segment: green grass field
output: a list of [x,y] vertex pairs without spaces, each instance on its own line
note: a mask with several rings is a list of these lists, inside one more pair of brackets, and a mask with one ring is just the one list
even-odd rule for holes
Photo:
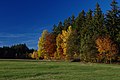
[[114,64],[102,64],[86,63],[88,64],[80,63],[64,62],[43,62],[39,61],[19,60],[10,60],[12,61],[6,60],[0,60],[0,80],[120,80],[120,65]]

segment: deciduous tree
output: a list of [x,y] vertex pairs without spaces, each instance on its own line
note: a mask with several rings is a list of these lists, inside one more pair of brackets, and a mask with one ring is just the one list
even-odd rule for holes
[[64,59],[63,51],[62,47],[62,43],[63,41],[61,37],[61,34],[58,34],[57,38],[56,36],[56,43],[57,47],[56,52],[54,57],[57,59]]
[[[105,62],[110,61],[110,64],[112,60],[114,60],[118,52],[118,48],[116,44],[112,41],[109,35],[105,35],[107,36],[102,36],[98,37],[97,41],[96,39],[97,48],[100,53],[98,54],[101,54],[97,57],[99,58],[100,55],[100,59],[100,60],[104,60]],[[101,56],[102,56],[102,57],[101,58]]]
[[54,57],[54,55],[56,51],[56,38],[55,34],[51,33],[49,33],[46,37],[45,43],[44,46],[45,52],[44,57],[45,55],[47,59],[53,59]]
[[47,34],[48,36],[48,31],[46,30],[45,29],[42,33],[41,37],[39,38],[38,45],[38,57],[41,58],[39,57],[44,58],[45,50],[45,46],[44,46],[46,39]]

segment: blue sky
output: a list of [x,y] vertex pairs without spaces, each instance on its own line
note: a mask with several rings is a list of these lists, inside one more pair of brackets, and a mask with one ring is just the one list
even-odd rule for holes
[[[52,27],[55,23],[57,25],[59,21],[63,21],[67,18],[73,14],[76,16],[78,15],[80,11],[84,9],[86,11],[88,11],[90,9],[94,10],[95,9],[95,5],[97,2],[99,3],[101,7],[103,12],[105,12],[110,9],[110,4],[112,0],[0,0],[0,47],[5,46],[10,46],[14,44],[25,43],[26,43],[29,48],[32,48],[37,49],[37,46],[38,40],[41,35],[42,30],[46,29],[49,31],[53,30],[52,29]],[[119,4],[120,4],[120,0],[117,0]]]

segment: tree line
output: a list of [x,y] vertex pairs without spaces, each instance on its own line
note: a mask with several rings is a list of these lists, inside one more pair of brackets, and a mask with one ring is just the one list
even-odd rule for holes
[[97,2],[94,10],[89,9],[88,13],[83,10],[81,11],[77,17],[76,17],[73,15],[67,19],[64,20],[64,22],[59,22],[59,24],[53,26],[53,31],[51,32],[46,31],[48,30],[44,30],[42,34],[39,39],[38,44],[38,50],[36,54],[38,54],[37,58],[47,59],[62,60],[69,60],[80,59],[81,61],[90,62],[101,62],[108,63],[115,62],[120,60],[120,9],[116,0],[113,0],[110,5],[111,7],[112,8],[104,13],[102,11],[99,4]]
[[33,53],[34,51],[34,49],[30,49],[25,45],[27,44],[16,44],[18,45],[14,45],[10,47],[6,46],[0,47],[0,58],[3,59],[26,59],[31,58],[30,53]]

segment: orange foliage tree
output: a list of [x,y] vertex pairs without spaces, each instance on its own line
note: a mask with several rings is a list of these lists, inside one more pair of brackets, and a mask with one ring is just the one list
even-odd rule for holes
[[45,51],[44,58],[49,59],[53,59],[54,58],[54,54],[56,51],[56,36],[52,33],[51,33],[47,35],[46,38],[44,46]]
[[110,64],[113,59],[114,61],[118,52],[118,48],[116,44],[112,41],[109,35],[105,35],[107,36],[101,36],[97,38],[96,42],[98,51],[100,52],[98,55],[98,60],[99,62],[103,60],[104,60],[107,64],[109,60]]

